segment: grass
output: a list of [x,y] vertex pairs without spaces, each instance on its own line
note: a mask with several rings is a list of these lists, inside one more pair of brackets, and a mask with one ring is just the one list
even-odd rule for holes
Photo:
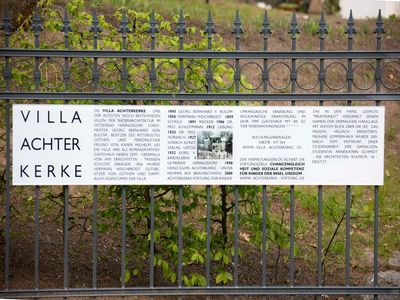
[[[178,14],[180,9],[184,9],[185,14],[192,16],[196,16],[197,19],[201,19],[205,22],[207,19],[208,12],[210,9],[213,15],[214,21],[218,21],[218,23],[232,23],[234,19],[237,10],[239,10],[243,23],[261,24],[262,10],[254,6],[249,5],[236,0],[226,1],[219,0],[215,1],[211,0],[211,3],[207,5],[204,0],[179,0],[181,1],[171,0],[156,1],[148,0],[131,1],[117,0],[102,0],[101,3],[113,7],[124,7],[146,11],[154,10],[156,12],[171,16]],[[255,16],[260,15],[259,20],[256,20]],[[272,14],[273,17],[275,15],[275,11]],[[223,4],[223,9],[220,8]]]
[[[234,21],[237,10],[240,14],[241,21],[245,33],[252,34],[257,33],[261,30],[264,14],[264,10],[259,8],[255,5],[250,5],[238,0],[222,1],[224,0],[211,0],[210,4],[206,4],[204,0],[165,0],[161,1],[147,0],[130,1],[122,0],[99,0],[100,4],[110,7],[125,7],[129,9],[134,9],[142,11],[149,11],[153,10],[157,13],[160,13],[165,16],[173,16],[178,14],[182,8],[189,21],[196,23],[204,23],[207,21],[208,11],[212,12],[213,20],[218,29],[225,31],[230,30]],[[267,12],[269,16],[272,28],[276,30],[288,29],[292,15],[292,12],[274,9]],[[311,25],[313,30],[318,28],[319,17],[313,17],[313,19],[305,23],[306,32],[308,33]],[[300,18],[299,23],[304,23]]]

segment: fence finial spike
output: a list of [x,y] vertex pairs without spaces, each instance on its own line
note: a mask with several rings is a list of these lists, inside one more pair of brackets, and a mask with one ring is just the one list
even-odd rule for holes
[[177,27],[175,31],[175,33],[179,34],[180,37],[183,37],[183,34],[187,33],[186,24],[184,17],[183,9],[181,9],[179,13],[179,18],[177,23]]
[[97,9],[94,9],[92,13],[92,24],[89,31],[94,33],[95,37],[97,37],[97,34],[103,31],[100,25],[99,24],[99,20],[97,14]]
[[347,26],[345,32],[347,35],[348,33],[348,38],[351,39],[353,38],[354,34],[358,33],[357,32],[354,26],[355,25],[354,22],[352,10],[351,8],[350,13],[347,23]]
[[263,21],[262,24],[262,28],[260,32],[260,33],[265,35],[263,36],[266,38],[268,38],[268,35],[272,34],[271,27],[270,29],[270,24],[268,15],[267,10],[265,10],[264,15]]
[[64,15],[63,19],[64,23],[65,21],[69,21],[68,11],[66,7],[64,7]]
[[3,7],[3,21],[6,20],[10,20],[10,17],[8,5],[5,3]]
[[36,37],[39,33],[39,32],[43,30],[41,22],[41,18],[39,13],[38,10],[38,6],[36,5],[34,9],[34,13],[32,19],[32,25],[31,27],[34,32],[34,34]]
[[239,12],[237,9],[235,19],[233,25],[234,23],[234,26],[232,30],[232,33],[234,33],[236,37],[236,38],[240,38],[240,35],[244,32],[241,25],[241,21]]
[[269,19],[267,10],[265,10],[264,13],[263,23],[268,23],[269,25]]
[[291,24],[293,24],[297,25],[297,18],[295,10],[293,10],[291,22]]
[[127,13],[126,9],[123,9],[121,21],[121,24],[118,30],[119,33],[122,33],[123,37],[125,37],[127,32],[128,33],[132,31],[131,30],[129,26],[128,27],[129,22],[127,18]]
[[147,33],[150,33],[152,38],[155,38],[155,34],[160,32],[159,31],[157,26],[157,22],[155,16],[154,10],[153,9],[150,15],[149,25],[150,24],[148,31],[147,29]]
[[377,39],[381,39],[383,34],[385,33],[385,30],[383,24],[383,20],[381,14],[381,9],[379,9],[378,16],[376,22],[376,26],[373,32],[374,33],[377,35]]
[[239,15],[239,10],[236,10],[236,14],[234,23],[239,24],[241,24],[240,13]]
[[11,31],[13,27],[11,23],[11,20],[9,12],[8,5],[6,4],[5,3],[3,11],[2,22],[0,25],[0,30],[4,30],[5,35],[8,36],[11,34]]
[[179,16],[179,22],[184,22],[184,16],[183,9],[180,9]]
[[326,34],[328,34],[327,25],[326,21],[325,20],[325,14],[324,10],[322,10],[319,23],[319,27],[317,31],[318,36],[319,34],[320,39],[324,39]]
[[156,24],[155,13],[154,14],[154,9],[153,9],[150,14],[150,21],[149,19],[150,24]]
[[321,25],[322,24],[326,25],[325,17],[325,13],[323,9],[321,12],[321,14],[319,24]]
[[66,6],[64,9],[63,24],[61,30],[64,34],[64,35],[68,35],[68,32],[72,32],[72,27],[71,29],[70,22],[68,12]]
[[297,34],[301,33],[300,32],[297,26],[298,26],[298,24],[296,14],[294,10],[293,11],[292,18],[290,24],[290,28],[288,32],[290,35],[291,33],[291,39],[293,40],[297,38]]
[[215,27],[214,24],[212,17],[211,10],[209,10],[208,13],[208,18],[206,23],[206,27],[204,31],[204,33],[211,37],[212,34],[216,33]]
[[350,9],[349,20],[348,18],[348,23],[354,23],[352,9]]
[[377,22],[382,23],[383,23],[381,13],[381,9],[379,9],[378,14]]
[[126,9],[123,9],[122,17],[121,22],[128,23],[127,18],[127,13]]

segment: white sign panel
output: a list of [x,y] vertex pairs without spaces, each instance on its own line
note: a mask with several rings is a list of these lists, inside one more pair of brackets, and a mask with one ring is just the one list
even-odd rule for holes
[[194,106],[132,106],[90,105],[13,105],[13,184],[18,185],[95,185],[118,184],[125,185],[136,184],[145,185],[182,184],[189,185],[223,184],[246,185],[260,184],[291,185],[382,185],[384,162],[384,107],[330,107]]

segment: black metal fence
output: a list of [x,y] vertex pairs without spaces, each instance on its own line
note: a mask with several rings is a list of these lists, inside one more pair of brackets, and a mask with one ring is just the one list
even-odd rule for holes
[[[34,287],[26,289],[10,289],[11,213],[12,198],[11,175],[11,105],[18,100],[33,100],[37,103],[47,100],[92,100],[96,103],[109,100],[144,101],[149,100],[151,104],[159,100],[177,101],[180,105],[187,101],[203,101],[209,105],[214,101],[235,101],[237,106],[242,101],[252,102],[257,101],[265,105],[270,101],[289,101],[293,106],[298,101],[317,101],[323,106],[325,101],[338,101],[352,105],[353,101],[371,101],[378,106],[383,101],[400,101],[399,86],[391,85],[381,74],[392,65],[399,65],[400,51],[382,50],[382,39],[385,32],[380,12],[375,26],[376,49],[368,51],[353,50],[353,41],[356,31],[351,12],[347,23],[348,51],[330,51],[325,49],[325,38],[328,33],[324,15],[322,13],[317,33],[320,43],[320,51],[296,51],[296,43],[299,35],[298,24],[294,12],[290,25],[291,51],[268,51],[268,41],[271,31],[267,13],[264,18],[260,32],[264,42],[263,50],[257,51],[241,51],[240,44],[243,31],[238,12],[233,25],[233,33],[235,40],[235,51],[216,51],[212,49],[212,37],[216,32],[210,13],[206,23],[205,36],[209,44],[205,51],[184,51],[184,39],[186,32],[185,20],[181,11],[175,31],[179,38],[179,47],[177,51],[157,50],[156,40],[159,30],[153,13],[150,18],[148,33],[151,39],[150,50],[132,51],[127,49],[127,37],[131,29],[124,13],[119,29],[122,39],[122,51],[98,50],[98,41],[101,30],[98,16],[94,13],[90,30],[93,34],[93,50],[75,50],[69,48],[70,21],[66,12],[61,29],[64,35],[65,49],[41,49],[39,43],[42,21],[36,9],[32,19],[35,49],[17,49],[8,47],[12,31],[10,17],[6,8],[1,26],[4,33],[4,47],[0,49],[0,55],[4,63],[3,68],[4,89],[0,92],[0,98],[5,104],[6,165],[5,202],[4,288],[0,292],[0,297],[8,298],[125,295],[261,295],[367,295],[400,294],[400,287],[378,286],[378,198],[379,188],[375,185],[373,194],[374,208],[374,237],[373,286],[352,286],[350,260],[350,218],[351,186],[346,186],[345,267],[345,281],[343,286],[324,286],[322,278],[323,187],[318,185],[317,263],[316,267],[317,282],[315,286],[295,286],[295,186],[290,186],[290,215],[289,219],[290,237],[288,285],[276,286],[267,285],[267,263],[268,255],[266,247],[267,197],[267,186],[263,186],[261,196],[262,208],[262,275],[257,286],[240,286],[238,281],[239,271],[239,196],[238,187],[234,187],[234,243],[233,286],[211,286],[211,198],[212,186],[206,186],[207,203],[206,226],[206,287],[185,287],[182,281],[182,262],[183,240],[182,232],[183,212],[183,189],[179,186],[178,221],[178,247],[177,286],[154,287],[155,207],[154,187],[149,187],[150,203],[149,282],[147,287],[126,287],[123,279],[120,288],[99,288],[97,282],[98,230],[97,226],[98,200],[98,186],[93,186],[93,211],[92,226],[93,238],[92,263],[92,286],[87,288],[71,288],[69,282],[69,186],[63,186],[64,208],[64,255],[63,289],[44,289],[40,287],[40,252],[39,201],[41,188],[36,186],[34,196]],[[34,91],[13,85],[13,58],[29,58],[34,60],[32,64]],[[62,70],[64,91],[52,91],[43,81],[42,65],[57,58],[64,60],[64,65],[58,64]],[[101,85],[102,67],[99,60],[114,59],[121,85],[116,89]],[[83,87],[71,80],[74,67],[70,62],[72,58],[92,59],[92,65],[85,61],[78,62],[91,70],[92,78],[87,86]],[[127,59],[148,60],[144,67],[147,74],[143,86],[135,88],[128,73]],[[121,273],[122,279],[126,269],[126,187],[121,187],[122,208]],[[215,81],[213,60],[226,59],[223,63],[233,74],[232,83],[222,88]],[[169,62],[175,71],[174,80],[170,86],[164,86],[158,79],[161,72],[160,64],[155,63],[160,59],[170,60],[175,59],[179,63]],[[360,86],[354,79],[354,71],[362,65],[372,68],[374,75],[371,86]],[[204,71],[203,85],[195,88],[190,86],[185,75],[190,71],[190,64],[198,64]],[[250,86],[241,80],[241,71],[249,64],[262,75],[260,82]],[[299,71],[306,64],[314,70],[318,81],[307,87],[299,79]],[[342,68],[345,79],[343,86],[334,86],[327,81],[327,75],[334,66]],[[271,78],[277,65],[289,72],[289,81],[282,86],[277,86]],[[373,61],[354,64],[355,59]],[[299,64],[299,60],[318,60]],[[243,64],[244,59],[252,62]],[[128,92],[129,85],[134,87]],[[326,65],[327,60],[334,61]],[[353,92],[354,86],[359,92]]]

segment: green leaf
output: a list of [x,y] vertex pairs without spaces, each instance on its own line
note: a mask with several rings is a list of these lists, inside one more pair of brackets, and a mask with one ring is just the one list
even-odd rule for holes
[[158,259],[157,264],[159,266],[161,266],[163,264],[163,260],[162,259]]
[[130,280],[131,276],[130,271],[128,270],[125,271],[124,282],[126,283]]
[[220,75],[218,75],[214,74],[214,78],[218,83],[222,83],[223,81],[223,80]]
[[154,240],[156,241],[160,239],[160,234],[161,236],[160,231],[155,230],[154,233]]
[[224,264],[228,264],[229,263],[229,259],[228,255],[224,254],[223,256],[223,260]]
[[199,274],[198,276],[198,280],[197,282],[199,286],[205,287],[206,285],[206,278],[202,275]]
[[132,273],[134,276],[138,276],[140,274],[140,270],[137,268],[135,268],[132,272]]
[[174,283],[176,282],[177,276],[175,272],[171,272],[170,277],[171,282]]
[[232,274],[229,272],[225,271],[221,271],[217,276],[216,278],[216,282],[217,284],[223,282],[225,284],[229,282],[227,281],[232,281],[233,279]]
[[165,261],[163,261],[162,264],[162,268],[164,273],[167,273],[168,269],[169,271],[169,266],[167,262]]
[[189,280],[187,276],[185,275],[184,274],[182,278],[184,283],[186,286],[189,286]]
[[205,241],[207,237],[207,233],[205,232],[201,232],[199,235],[199,240],[201,241]]
[[218,261],[222,259],[223,255],[222,251],[219,251],[215,254],[214,259],[214,260]]
[[194,252],[191,257],[191,261],[193,262],[197,262],[198,260],[198,252]]

